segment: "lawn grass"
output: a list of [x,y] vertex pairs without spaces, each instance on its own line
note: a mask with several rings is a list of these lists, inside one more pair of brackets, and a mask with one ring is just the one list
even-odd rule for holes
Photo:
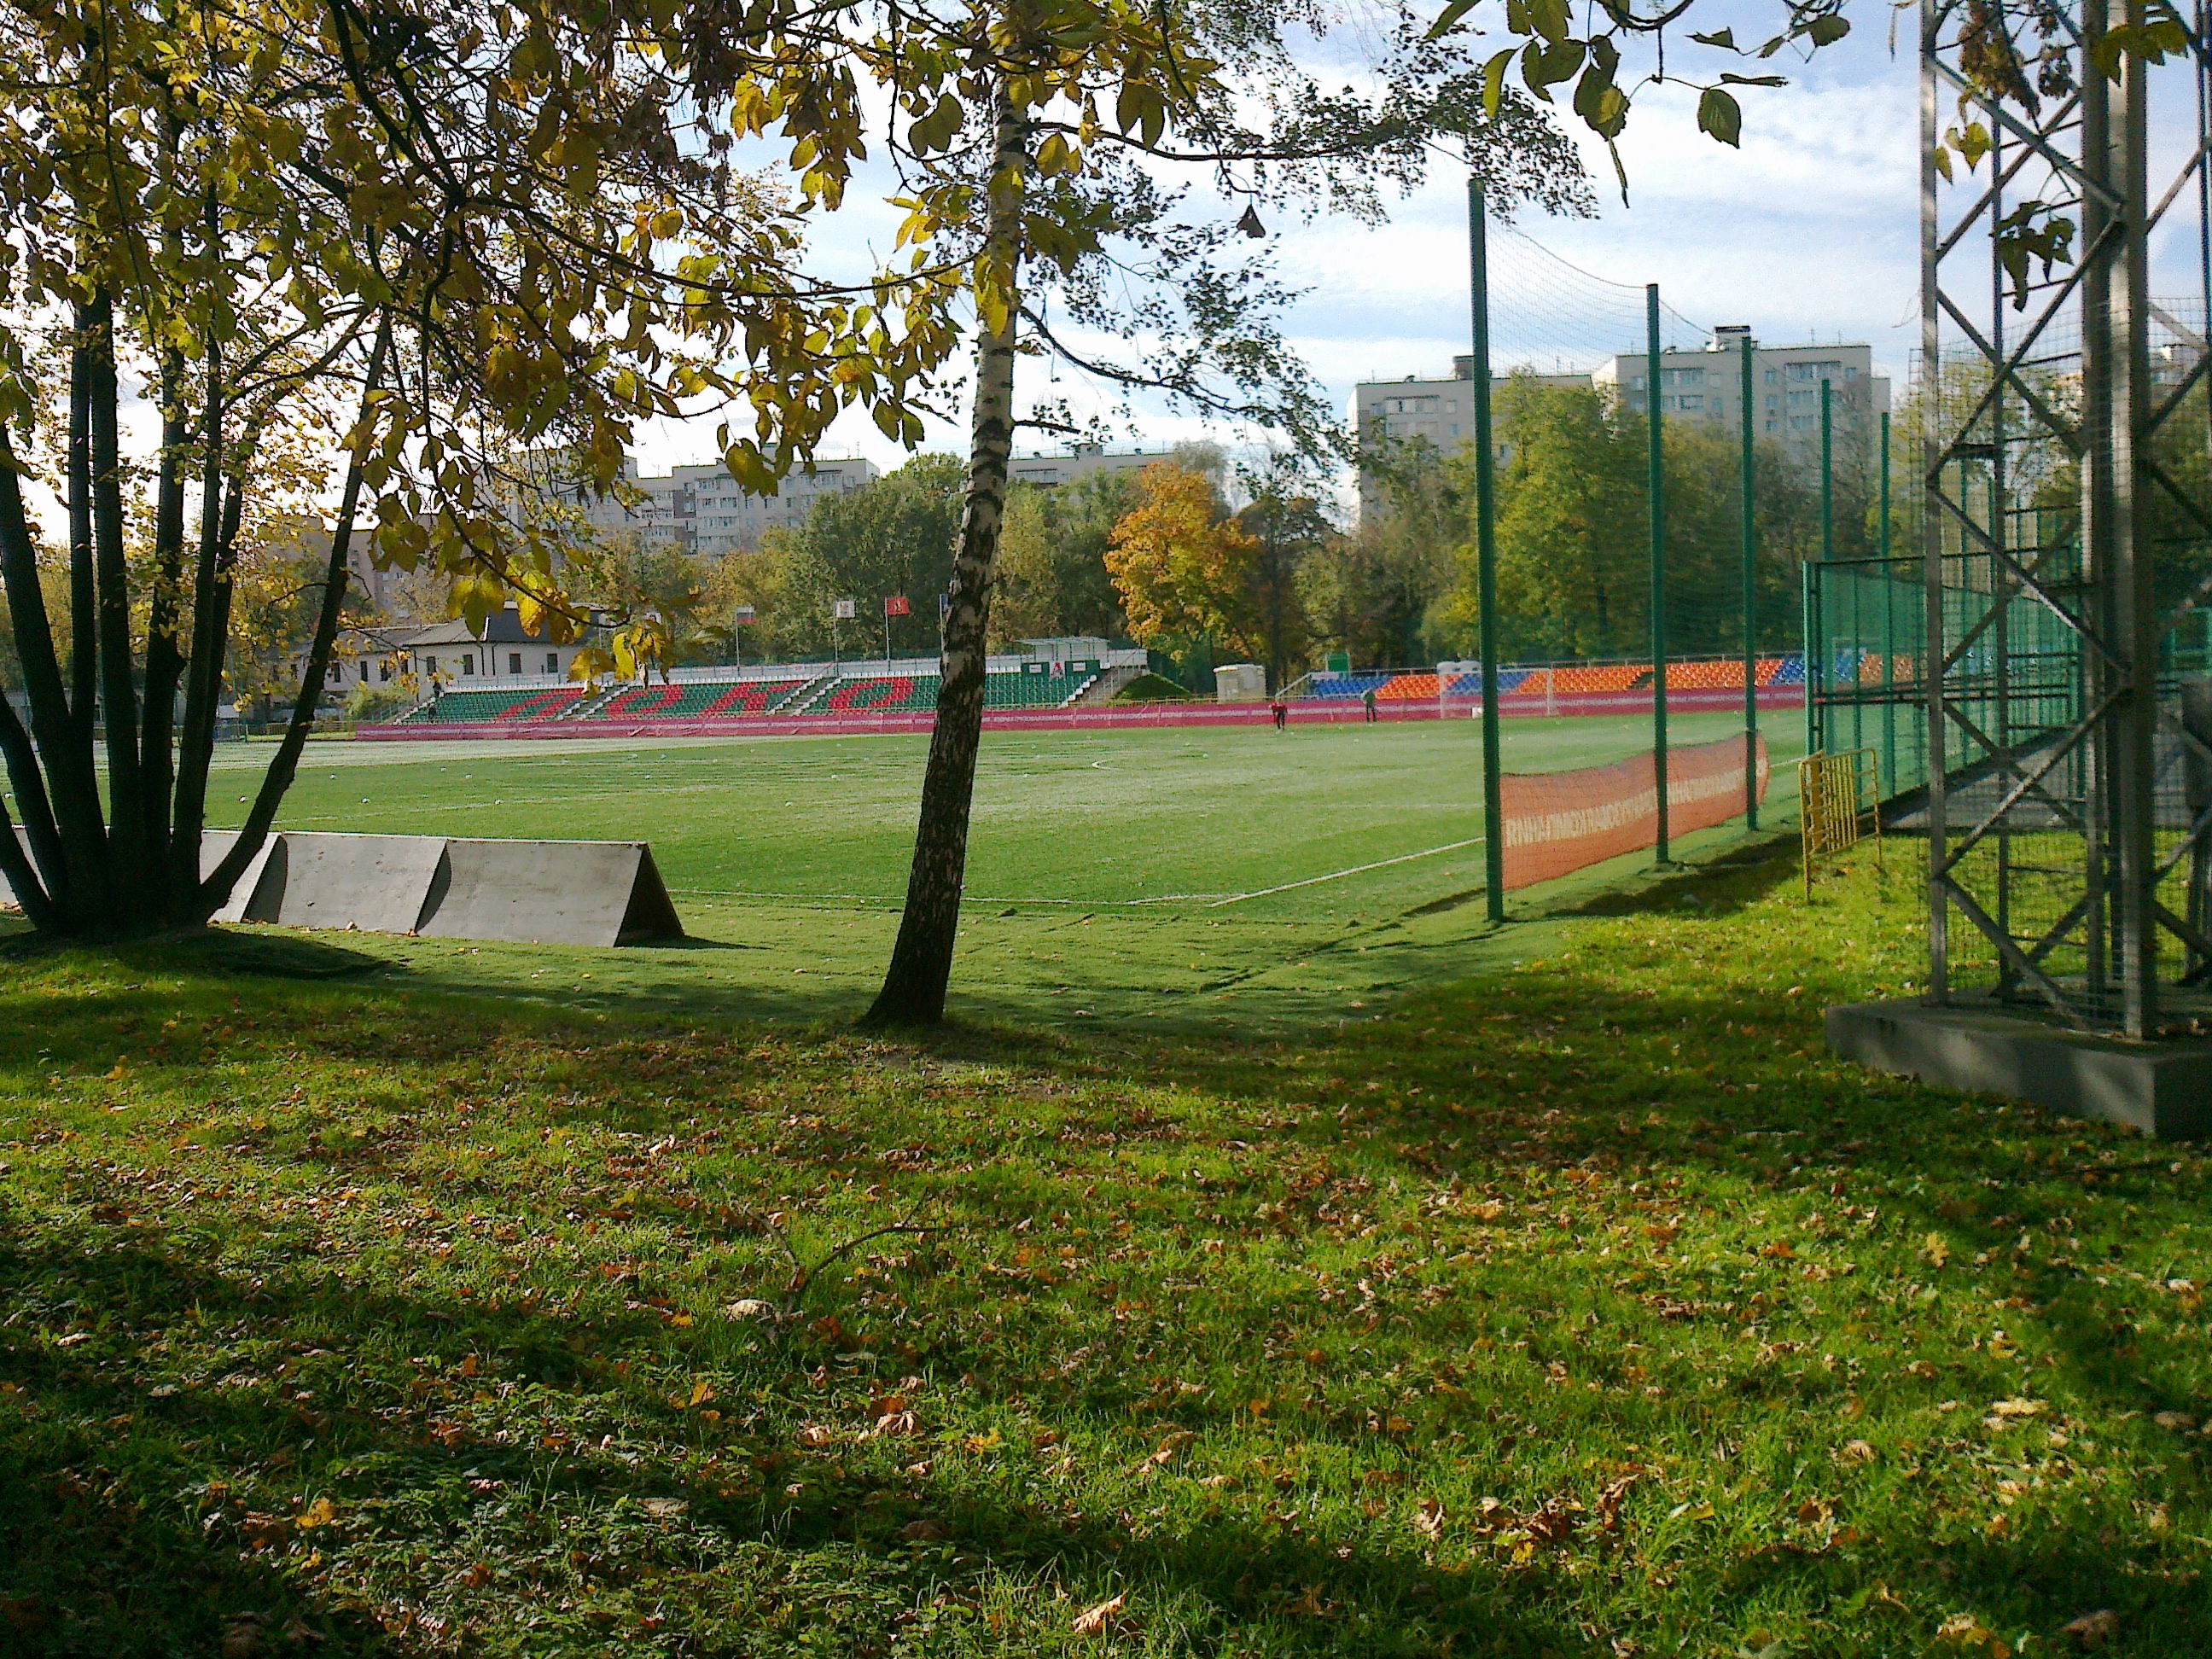
[[561,1654],[1975,1655],[2068,1653],[2067,1624],[2109,1609],[2108,1655],[2204,1652],[2208,1594],[2206,1160],[2194,1151],[1862,1074],[1821,1053],[1824,1003],[1909,988],[1919,968],[1913,871],[1893,847],[1885,872],[1858,858],[1805,907],[1788,859],[1745,857],[1543,925],[1541,946],[1318,1028],[1231,1042],[1127,1023],[978,1022],[930,1043],[862,1039],[843,1026],[459,994],[308,939],[13,957],[0,1010],[0,1648],[39,1654]]

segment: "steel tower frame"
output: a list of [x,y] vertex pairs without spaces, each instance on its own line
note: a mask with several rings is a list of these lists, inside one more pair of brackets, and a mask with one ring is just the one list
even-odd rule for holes
[[[2202,883],[2212,805],[2160,821],[2160,774],[2185,756],[2212,763],[2212,747],[2185,727],[2171,672],[2161,681],[2161,646],[2180,618],[2212,596],[2212,575],[2182,593],[2161,592],[2147,509],[2212,542],[2212,501],[2159,458],[2185,404],[2202,415],[2209,304],[2193,328],[2149,298],[2149,237],[2170,215],[2195,213],[2200,282],[2212,299],[2205,0],[2198,0],[2185,61],[2158,73],[2158,88],[2193,82],[2195,146],[2155,198],[2148,188],[2149,75],[2141,53],[2126,52],[2109,76],[2094,66],[2104,35],[2146,23],[2144,0],[1923,0],[1920,14],[1923,507],[1920,554],[1926,601],[1929,1000],[1954,1000],[1954,946],[1995,959],[1997,998],[2046,1008],[2069,1026],[2142,1038],[2156,1033],[2174,988],[2195,983],[2212,965],[2201,904],[2169,905],[2171,877]],[[1939,171],[1939,144],[1974,121],[1987,133],[1988,150],[1972,172]],[[2057,219],[2075,223],[2070,257],[2020,260],[2021,236]],[[2152,380],[2153,337],[2185,368]]]

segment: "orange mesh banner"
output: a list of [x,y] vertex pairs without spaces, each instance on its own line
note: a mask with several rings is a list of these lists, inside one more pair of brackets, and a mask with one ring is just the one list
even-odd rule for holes
[[[1556,878],[1601,861],[1656,844],[1656,793],[1652,756],[1647,752],[1610,765],[1540,775],[1503,775],[1499,780],[1504,834],[1504,884],[1510,890]],[[1744,811],[1744,738],[1734,737],[1699,745],[1669,749],[1669,836],[1719,825]],[[1771,769],[1764,736],[1756,738],[1755,774],[1758,799],[1765,800]]]

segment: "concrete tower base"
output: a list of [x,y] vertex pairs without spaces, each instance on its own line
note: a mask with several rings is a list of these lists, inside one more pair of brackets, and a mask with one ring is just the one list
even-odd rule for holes
[[1836,1054],[1876,1070],[1964,1091],[2003,1095],[2063,1112],[2128,1124],[2158,1139],[2212,1136],[2212,1037],[2188,1036],[2139,1042],[2077,1032],[2015,1005],[1963,999],[1946,1007],[1893,1000],[1833,1006],[1825,1013],[1827,1043]]

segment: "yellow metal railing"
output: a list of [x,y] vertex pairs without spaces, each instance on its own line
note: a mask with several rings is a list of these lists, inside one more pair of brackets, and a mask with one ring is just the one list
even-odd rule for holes
[[1816,751],[1798,762],[1802,877],[1805,893],[1809,897],[1815,860],[1846,850],[1869,835],[1875,840],[1877,863],[1880,857],[1880,783],[1878,752],[1871,746],[1836,752]]

